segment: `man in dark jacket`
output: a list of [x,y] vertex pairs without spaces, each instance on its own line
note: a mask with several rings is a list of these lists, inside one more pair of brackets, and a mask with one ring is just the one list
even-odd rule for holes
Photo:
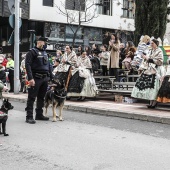
[[44,99],[47,89],[49,80],[52,79],[52,71],[50,63],[48,59],[48,56],[45,49],[46,49],[46,45],[47,39],[43,37],[40,37],[37,41],[37,43],[36,47],[32,49],[26,54],[25,65],[27,73],[29,85],[28,90],[28,97],[26,110],[27,114],[26,115],[26,122],[31,124],[35,124],[36,122],[33,118],[33,107],[35,99],[37,98],[36,109],[35,108],[36,114],[35,120],[49,120],[49,118],[48,118],[43,115]]

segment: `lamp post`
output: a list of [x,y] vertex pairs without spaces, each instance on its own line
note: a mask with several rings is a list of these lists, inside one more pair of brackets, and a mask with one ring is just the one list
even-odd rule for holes
[[19,12],[20,4],[20,0],[15,0],[15,23],[14,38],[14,94],[18,94],[19,92],[20,81],[19,76]]

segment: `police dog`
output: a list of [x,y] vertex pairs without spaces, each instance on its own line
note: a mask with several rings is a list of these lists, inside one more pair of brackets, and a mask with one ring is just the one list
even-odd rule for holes
[[[53,118],[53,120],[51,121],[56,122],[58,117],[60,121],[63,121],[62,112],[64,105],[64,103],[66,99],[67,94],[67,90],[70,78],[71,78],[71,69],[72,69],[71,65],[68,71],[69,72],[58,72],[54,77],[54,84],[51,85],[51,89],[46,93],[44,107],[45,107],[45,111],[44,116],[48,117],[47,116],[47,110],[50,104],[52,104]],[[57,107],[59,107],[59,116],[57,115],[56,110]]]
[[[14,108],[8,100],[9,99],[4,99],[2,105],[0,109],[0,134],[4,134],[4,136],[9,136],[6,132],[6,124],[8,117],[8,111],[13,109]],[[2,127],[2,133],[1,130],[1,125]]]

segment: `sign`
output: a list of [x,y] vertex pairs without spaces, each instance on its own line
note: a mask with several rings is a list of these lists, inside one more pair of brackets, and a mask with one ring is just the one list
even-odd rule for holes
[[[9,16],[9,22],[10,26],[14,29],[15,27],[15,15],[13,14]],[[21,27],[22,23],[22,21],[20,17],[19,19],[19,29]]]

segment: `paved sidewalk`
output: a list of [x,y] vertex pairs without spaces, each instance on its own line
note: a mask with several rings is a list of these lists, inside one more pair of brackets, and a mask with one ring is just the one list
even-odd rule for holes
[[[80,111],[88,113],[103,115],[108,116],[112,116],[126,118],[140,120],[154,122],[168,124],[170,124],[170,110],[169,108],[159,107],[156,109],[150,109],[146,108],[146,104],[136,103],[131,104],[123,103],[116,103],[113,101],[108,101],[100,100],[94,101],[87,100],[83,101],[66,101],[65,104],[65,109],[71,110]],[[27,96],[27,94],[21,94],[23,93],[18,94],[8,93],[3,93],[3,97],[8,98],[11,100],[15,101],[26,102]]]

